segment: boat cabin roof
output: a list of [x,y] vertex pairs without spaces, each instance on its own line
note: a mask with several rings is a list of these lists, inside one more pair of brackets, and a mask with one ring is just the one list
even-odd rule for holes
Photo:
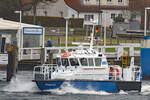
[[98,51],[91,50],[93,51],[83,50],[78,50],[74,51],[66,53],[62,53],[59,55],[57,55],[57,57],[64,58],[97,58],[98,57],[99,58],[106,57],[101,53],[96,52]]

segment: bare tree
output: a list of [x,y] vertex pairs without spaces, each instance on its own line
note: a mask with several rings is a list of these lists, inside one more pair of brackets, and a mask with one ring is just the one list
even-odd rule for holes
[[33,22],[35,25],[36,21],[36,13],[37,7],[39,3],[49,4],[50,3],[54,3],[58,1],[56,0],[0,0],[0,17],[3,17],[8,19],[12,19],[16,20],[15,16],[16,17],[17,16],[13,13],[15,12],[13,11],[20,10],[23,12],[27,10],[31,10],[29,9],[33,8],[33,17],[34,15]]
[[0,0],[0,17],[2,17],[8,19],[13,19],[13,17],[15,21],[16,17],[15,19],[16,15],[15,14],[14,11],[19,10],[24,11],[25,10],[29,10],[31,8],[31,4],[27,3],[24,3],[24,0]]

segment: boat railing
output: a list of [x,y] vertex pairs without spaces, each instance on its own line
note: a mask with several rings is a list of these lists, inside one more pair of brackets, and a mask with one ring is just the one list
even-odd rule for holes
[[135,68],[137,67],[133,68],[133,72],[132,70],[133,74],[134,77],[133,80],[137,81],[141,81],[142,78],[141,73],[141,69],[139,68]]
[[[142,76],[141,75],[141,69],[139,69],[136,67],[132,68],[131,82],[132,81],[141,81]],[[121,80],[128,81],[123,79],[125,78],[122,78],[122,72],[119,72],[115,71],[113,72],[109,72],[109,79],[112,80]]]
[[109,79],[112,80],[122,80],[121,75],[123,73],[119,72],[113,71],[115,72],[109,72]]
[[51,79],[51,72],[52,72],[59,67],[58,66],[57,64],[44,64],[41,66],[35,66],[34,68],[33,75],[33,79],[38,80],[47,80]]

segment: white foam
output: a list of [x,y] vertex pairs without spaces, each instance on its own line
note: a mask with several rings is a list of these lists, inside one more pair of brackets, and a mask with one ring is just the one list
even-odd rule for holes
[[145,95],[150,94],[150,84],[144,84],[146,85],[142,85],[141,94]]
[[69,84],[65,83],[61,86],[61,89],[59,89],[51,90],[51,92],[61,95],[69,93],[76,94],[88,94],[101,95],[111,95],[111,93],[103,92],[105,91],[100,91],[98,92],[91,89],[85,90],[80,90],[75,88]]
[[127,95],[128,93],[122,90],[119,90],[121,91],[117,94],[123,94]]
[[12,78],[11,82],[6,86],[3,88],[3,91],[12,92],[35,92],[39,91],[36,86],[37,85],[30,80],[28,80],[18,79],[20,78],[16,76],[15,78]]

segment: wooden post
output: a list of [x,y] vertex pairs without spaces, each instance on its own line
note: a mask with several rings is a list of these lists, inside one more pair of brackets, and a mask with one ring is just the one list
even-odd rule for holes
[[42,66],[45,62],[45,49],[43,48],[41,48],[40,59],[41,64]]
[[11,79],[13,76],[14,78],[16,74],[18,69],[18,50],[16,46],[9,45],[8,48],[8,60],[7,73],[7,82],[11,81]]
[[48,63],[51,64],[53,64],[53,53],[51,51],[49,54],[49,59]]

